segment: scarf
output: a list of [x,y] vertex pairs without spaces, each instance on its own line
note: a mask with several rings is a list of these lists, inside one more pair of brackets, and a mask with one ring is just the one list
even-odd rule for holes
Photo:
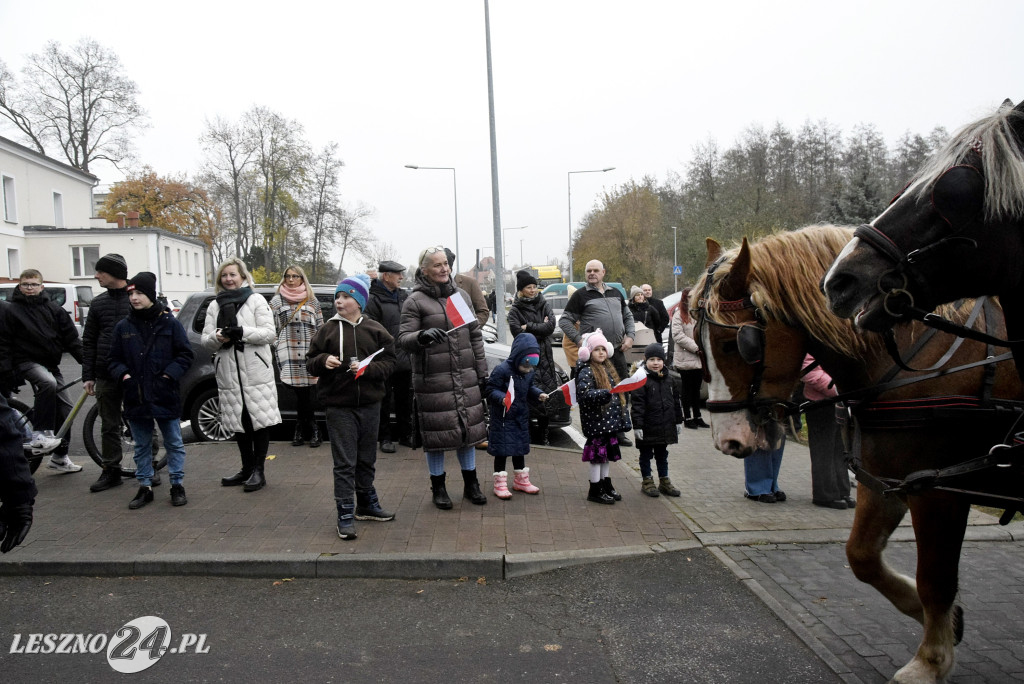
[[226,327],[237,326],[237,309],[254,293],[250,287],[246,286],[233,290],[224,290],[217,294],[216,298],[219,308],[217,320],[217,327],[222,328]]
[[280,285],[278,291],[284,301],[290,304],[296,304],[303,305],[309,298],[309,292],[305,283],[297,287],[292,287],[285,284]]
[[437,283],[430,279],[417,268],[415,279],[416,283],[416,290],[420,290],[424,291],[435,299],[446,298],[452,295],[456,289],[451,277],[446,283]]
[[163,306],[157,303],[145,309],[137,310],[133,308],[130,314],[133,317],[142,321],[153,321],[165,310]]

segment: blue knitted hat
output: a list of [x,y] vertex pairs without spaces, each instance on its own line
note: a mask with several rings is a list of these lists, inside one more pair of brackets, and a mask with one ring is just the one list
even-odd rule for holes
[[371,282],[368,275],[361,273],[345,279],[339,283],[336,289],[335,298],[342,292],[356,300],[361,312],[365,307],[368,296]]

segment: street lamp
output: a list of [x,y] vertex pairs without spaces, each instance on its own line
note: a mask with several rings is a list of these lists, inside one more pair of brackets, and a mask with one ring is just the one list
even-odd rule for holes
[[[451,170],[453,173],[453,193],[454,203],[455,225],[455,253],[457,257],[460,253],[458,230],[457,199],[457,192],[456,169],[453,167],[432,167],[413,165],[405,165],[405,168],[417,170]],[[454,264],[453,271],[456,271]]]
[[678,292],[678,276],[676,272],[678,267],[677,244],[677,226],[672,226],[673,231],[674,253],[673,265],[674,285],[674,292]]
[[567,172],[568,198],[569,232],[569,282],[573,282],[573,264],[572,243],[573,225],[571,217],[571,178],[572,174],[585,173],[594,173],[611,171],[615,169],[615,166],[601,169],[571,171]]
[[504,234],[506,231],[519,230],[527,228],[529,226],[526,225],[522,226],[506,228],[502,228],[502,255],[505,256],[504,245]]

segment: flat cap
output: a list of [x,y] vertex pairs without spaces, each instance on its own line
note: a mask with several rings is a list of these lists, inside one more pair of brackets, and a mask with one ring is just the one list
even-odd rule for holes
[[386,260],[379,263],[377,270],[381,273],[388,272],[401,273],[405,271],[406,267],[399,263],[391,260]]

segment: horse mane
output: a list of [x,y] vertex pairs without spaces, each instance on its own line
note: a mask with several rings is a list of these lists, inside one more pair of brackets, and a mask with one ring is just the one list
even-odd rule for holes
[[1015,130],[1024,130],[1024,112],[1014,109],[1012,104],[1005,103],[996,113],[962,127],[920,169],[914,191],[920,198],[930,193],[937,180],[951,167],[962,163],[973,152],[980,152],[982,171],[985,181],[984,209],[987,221],[1024,218],[1024,150]]
[[[753,303],[759,307],[766,318],[804,329],[814,338],[835,351],[851,358],[863,358],[868,351],[881,349],[882,344],[880,335],[858,330],[849,319],[842,319],[831,313],[819,285],[821,277],[827,272],[836,257],[853,236],[852,228],[820,224],[792,231],[774,233],[750,243],[751,269],[749,291]],[[708,314],[717,318],[720,310],[719,288],[730,273],[739,248],[735,247],[725,253],[725,259],[714,273],[712,285],[704,302]],[[938,307],[938,313],[961,323],[971,308],[968,303],[958,308],[953,305]],[[706,271],[691,290],[695,293],[703,293],[707,276]],[[696,299],[691,294],[691,307],[696,307]]]

